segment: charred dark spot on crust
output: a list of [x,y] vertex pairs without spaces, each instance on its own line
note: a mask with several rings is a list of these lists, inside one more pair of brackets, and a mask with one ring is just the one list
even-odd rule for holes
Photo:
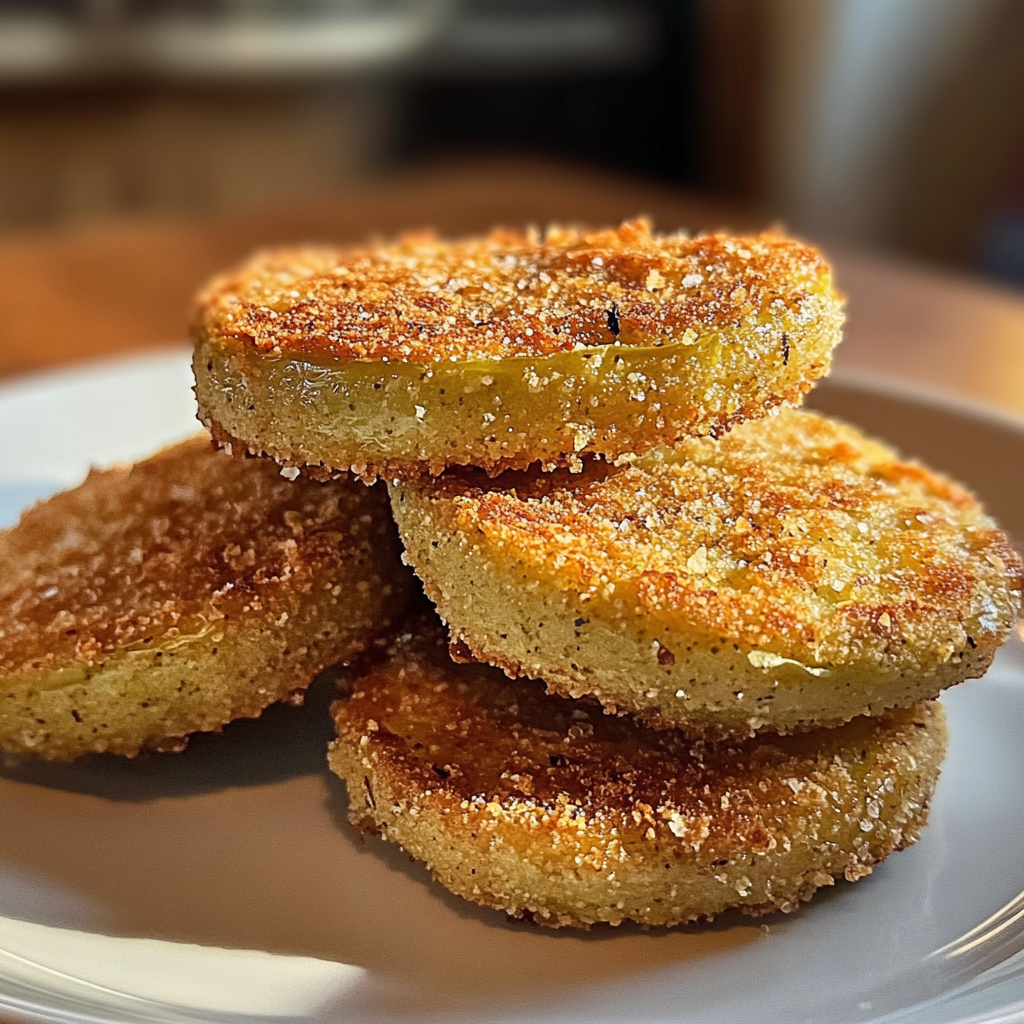
[[367,804],[372,809],[376,810],[376,805],[374,796],[372,786],[368,777],[364,776],[363,781],[366,797]]
[[663,666],[670,666],[675,664],[676,660],[674,653],[668,648],[664,646],[660,646],[658,651],[657,658],[658,663]]
[[607,323],[609,331],[616,336],[620,335],[621,327],[620,313],[617,303],[613,303],[611,308],[607,313]]
[[548,756],[549,762],[551,767],[568,767],[572,762],[565,756],[561,754],[552,754]]
[[781,337],[782,345],[783,365],[788,366],[790,351],[790,342],[788,334],[784,332]]
[[436,765],[432,765],[432,770],[437,776],[443,780],[447,780],[451,775],[451,771]]

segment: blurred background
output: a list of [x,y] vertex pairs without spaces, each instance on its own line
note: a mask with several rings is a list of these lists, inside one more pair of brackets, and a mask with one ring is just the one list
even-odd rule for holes
[[750,222],[775,220],[816,239],[855,243],[1024,284],[1024,4],[1014,0],[293,0],[0,0],[0,230],[71,224],[113,216],[235,213],[339,195],[373,179],[465,158],[540,159],[644,178],[717,198]]

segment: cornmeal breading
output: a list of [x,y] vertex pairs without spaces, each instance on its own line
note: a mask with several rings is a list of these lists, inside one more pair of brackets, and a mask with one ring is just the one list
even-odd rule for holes
[[353,656],[401,611],[411,584],[399,562],[399,546],[382,491],[355,481],[289,483],[271,462],[236,462],[217,452],[206,435],[168,449],[139,464],[92,473],[83,484],[28,509],[18,525],[0,535],[0,749],[65,761],[92,751],[134,755],[144,749],[182,749],[188,732],[214,730],[235,718],[256,716],[273,701],[300,698],[313,676],[328,664]]
[[439,479],[395,483],[392,503],[409,559],[450,628],[455,651],[546,682],[551,691],[567,696],[595,695],[609,710],[630,711],[658,726],[679,726],[694,734],[742,734],[830,725],[933,697],[944,687],[984,672],[1020,610],[1021,560],[974,499],[960,487],[845,427],[808,412],[786,410],[773,418],[741,425],[717,441],[689,439],[674,452],[658,451],[620,469],[592,463],[580,474],[508,474],[494,480],[470,471],[451,471]]
[[579,468],[586,455],[616,459],[694,435],[713,435],[784,403],[798,403],[816,379],[827,373],[843,318],[828,266],[816,250],[773,233],[753,237],[653,235],[642,221],[587,233],[552,227],[545,236],[502,232],[455,243],[420,236],[365,249],[307,249],[267,252],[209,286],[199,300],[194,364],[201,417],[217,438],[237,452],[264,454],[319,476],[349,470],[364,477],[436,474],[449,465],[475,464],[491,472],[533,464]]
[[394,643],[386,659],[353,683],[353,691],[333,707],[338,737],[329,754],[332,769],[347,782],[352,823],[400,844],[450,890],[470,900],[556,927],[631,920],[661,926],[710,917],[735,906],[750,914],[790,910],[836,878],[859,879],[887,855],[917,840],[945,751],[945,724],[940,704],[928,702],[830,730],[715,745],[603,715],[598,705],[548,697],[537,682],[509,682],[495,669],[451,663],[437,622],[419,619]]

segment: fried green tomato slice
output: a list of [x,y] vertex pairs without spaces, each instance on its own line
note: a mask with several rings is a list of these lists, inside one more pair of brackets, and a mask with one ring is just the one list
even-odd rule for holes
[[93,751],[136,756],[141,750],[182,750],[189,732],[217,730],[235,718],[256,716],[272,702],[297,701],[317,671],[360,651],[402,611],[409,589],[384,493],[356,481],[289,483],[272,462],[231,460],[203,436],[167,449],[138,464],[91,473],[83,484],[30,508],[14,527],[0,534],[0,749],[65,761]]
[[260,254],[237,271],[214,281],[201,296],[194,328],[196,390],[201,417],[216,438],[236,451],[262,454],[320,476],[348,470],[366,478],[437,474],[449,465],[475,465],[494,472],[531,465],[578,468],[587,455],[613,460],[694,435],[714,435],[785,403],[795,403],[829,369],[831,353],[840,336],[842,313],[828,266],[816,250],[773,233],[753,237],[652,235],[644,222],[588,233],[552,227],[545,236],[502,232],[453,243],[418,237],[372,248],[283,250]]
[[917,841],[945,752],[945,722],[940,704],[928,701],[875,718],[860,718],[838,729],[713,744],[604,715],[597,704],[548,697],[539,683],[508,682],[496,668],[452,663],[440,628],[420,620],[392,645],[386,659],[361,678],[333,708],[338,737],[328,754],[332,769],[347,783],[352,824],[399,844],[428,866],[439,883],[467,899],[554,927],[632,920],[651,925],[671,925],[716,915],[733,907],[753,915],[793,909],[836,878],[859,879],[892,852]]
[[580,475],[517,473],[490,480],[480,472],[452,471],[437,480],[399,482],[392,487],[392,503],[409,559],[451,630],[454,649],[518,675],[544,679],[551,691],[566,696],[594,695],[610,710],[631,712],[657,726],[677,726],[695,735],[742,734],[826,726],[932,697],[948,685],[983,674],[1019,612],[1022,560],[973,498],[956,485],[846,427],[809,412],[787,409],[771,419],[743,424],[718,440],[690,440],[677,450],[651,453],[625,468],[592,463]]

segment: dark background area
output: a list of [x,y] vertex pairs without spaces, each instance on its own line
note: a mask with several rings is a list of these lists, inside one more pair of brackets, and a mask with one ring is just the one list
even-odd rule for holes
[[204,216],[337,198],[357,184],[467,157],[538,158],[633,175],[727,201],[744,221],[775,222],[819,240],[853,243],[1024,284],[1024,5],[1013,0],[425,0],[0,0],[0,231],[71,224],[106,218]]
[[[466,54],[452,66],[435,57],[420,75],[413,75],[400,86],[395,155],[396,159],[439,158],[455,153],[529,152],[650,176],[695,187],[701,185],[702,112],[695,101],[701,81],[698,10],[693,0],[648,0],[617,11],[624,39],[614,39],[613,17],[609,17],[609,41],[588,54],[535,56],[530,63],[528,48],[506,53],[504,60],[488,62],[483,55]],[[490,3],[467,4],[467,9],[516,10],[520,18],[531,5],[540,25],[550,15],[551,4]],[[565,9],[587,12],[588,4],[565,5]]]

